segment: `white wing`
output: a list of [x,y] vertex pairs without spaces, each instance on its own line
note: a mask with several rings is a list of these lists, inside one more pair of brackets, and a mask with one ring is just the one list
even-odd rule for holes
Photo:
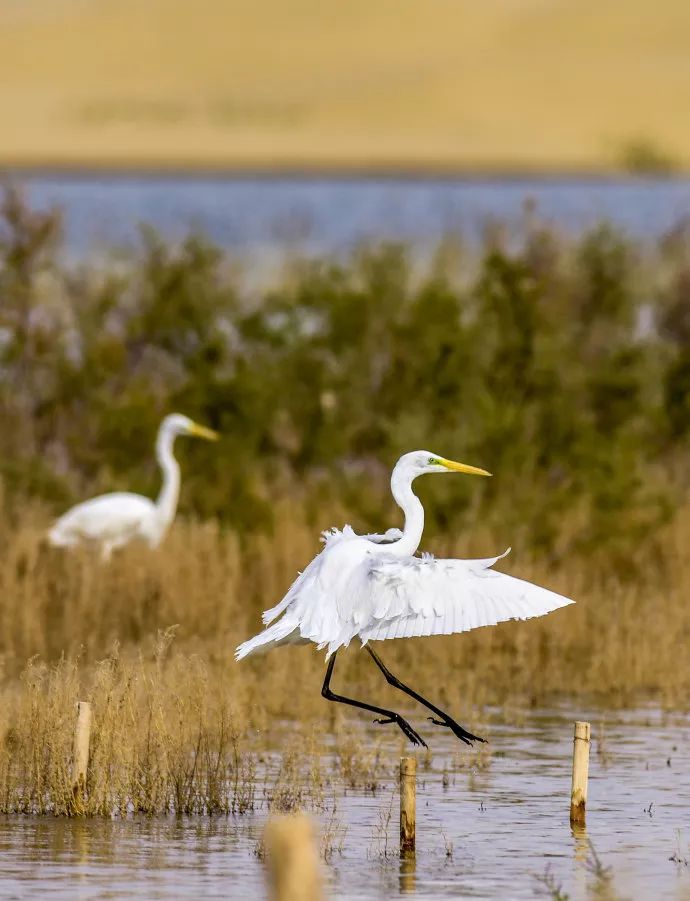
[[82,541],[104,542],[125,540],[138,534],[155,513],[155,506],[148,498],[134,494],[122,492],[99,496],[75,506],[58,519],[50,531],[49,538],[53,544],[71,544]]
[[313,641],[319,645],[340,646],[348,643],[357,632],[360,625],[369,619],[368,613],[359,606],[362,564],[373,553],[378,557],[384,550],[365,538],[356,535],[349,526],[342,531],[334,530],[323,534],[326,546],[310,563],[294,582],[283,599],[274,607],[264,612],[262,619],[267,626],[260,634],[238,646],[236,656],[239,660],[261,648],[296,641]]
[[368,623],[358,630],[358,634],[362,641],[463,632],[509,620],[520,620],[543,615],[575,602],[570,599],[526,581],[497,572],[490,569],[500,557],[478,560],[437,560],[428,556],[423,558],[407,557],[402,559],[386,558],[371,559],[367,574],[370,617]]
[[283,614],[281,619],[238,647],[236,657],[240,659],[261,649],[286,643],[312,641],[321,648],[328,646],[328,656],[357,636],[363,641],[462,632],[512,619],[524,619],[545,614],[572,603],[570,599],[525,581],[492,570],[492,566],[503,556],[476,560],[437,560],[429,555],[397,557],[383,545],[377,546],[346,527],[343,532],[333,531],[325,536],[326,546],[297,579],[278,605],[263,614],[264,623],[271,623]]
[[297,577],[282,600],[275,606],[263,612],[262,617],[262,621],[266,626],[272,622],[292,604],[299,594],[309,583],[314,581],[314,578],[320,566],[321,560],[321,556],[319,553],[310,563]]
[[[262,622],[267,625],[272,622],[291,605],[296,598],[314,579],[321,566],[321,555],[317,555],[303,571],[299,574],[282,600],[275,606],[265,611],[262,615]],[[371,542],[384,545],[399,540],[402,536],[401,530],[394,528],[390,528],[383,534],[374,533],[358,536],[350,525],[345,525],[343,529],[332,528],[321,533],[321,539],[325,546],[324,551],[328,548],[332,549],[343,541],[359,538],[363,538]]]

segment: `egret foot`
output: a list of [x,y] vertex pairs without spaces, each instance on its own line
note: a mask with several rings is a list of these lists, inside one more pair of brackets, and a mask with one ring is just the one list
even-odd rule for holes
[[420,745],[426,748],[428,747],[419,734],[395,711],[339,695],[332,691],[330,687],[330,681],[333,673],[337,652],[334,652],[329,661],[321,693],[326,700],[333,701],[380,714],[380,717],[373,722],[383,724],[396,723],[411,743]]
[[389,724],[394,723],[398,725],[401,730],[413,745],[420,745],[428,749],[427,744],[415,730],[411,726],[407,721],[397,714],[395,714],[387,718],[381,718],[373,720],[374,723],[381,724]]
[[471,746],[474,741],[484,743],[488,741],[467,731],[456,722],[449,717],[447,719],[441,720],[431,717],[427,717],[430,721],[437,725],[448,728],[463,742]]
[[464,729],[442,710],[402,682],[390,671],[372,648],[367,644],[365,648],[383,674],[389,684],[413,698],[437,715],[439,719],[428,717],[433,723],[449,728],[460,740],[469,745],[475,740],[486,744],[486,740],[476,736]]

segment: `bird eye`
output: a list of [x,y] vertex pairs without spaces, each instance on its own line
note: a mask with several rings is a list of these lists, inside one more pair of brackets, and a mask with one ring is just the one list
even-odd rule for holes
[[428,463],[429,465],[433,465],[437,463],[438,461],[433,457],[429,457],[428,459]]

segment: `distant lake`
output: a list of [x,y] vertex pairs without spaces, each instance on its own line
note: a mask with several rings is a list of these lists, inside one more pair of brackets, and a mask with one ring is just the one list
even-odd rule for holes
[[65,212],[67,254],[78,258],[104,248],[125,247],[136,241],[139,223],[150,223],[166,238],[177,240],[193,228],[206,233],[213,241],[233,251],[250,265],[275,261],[287,251],[306,254],[344,253],[366,240],[403,240],[422,252],[450,233],[472,243],[491,220],[518,226],[525,220],[526,206],[535,210],[534,215],[568,233],[577,233],[605,218],[637,238],[656,238],[690,214],[690,178],[666,179],[471,179],[394,177],[180,176],[153,177],[126,174],[69,176],[68,175],[18,175],[15,180],[26,187],[31,203],[42,207],[57,203]]

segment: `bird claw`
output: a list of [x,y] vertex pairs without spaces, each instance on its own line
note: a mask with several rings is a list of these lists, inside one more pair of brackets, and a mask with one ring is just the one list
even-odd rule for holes
[[400,727],[406,736],[413,745],[419,745],[427,749],[428,749],[428,745],[424,740],[409,724],[405,723],[405,726],[401,725]]
[[394,723],[398,725],[401,730],[413,745],[420,745],[426,749],[428,746],[421,736],[414,730],[408,722],[401,717],[397,716],[393,716],[388,718],[384,718],[374,719],[373,722],[379,724],[389,724]]
[[464,743],[471,746],[474,741],[487,744],[487,740],[473,734],[467,731],[452,719],[444,720],[438,720],[432,717],[427,717],[434,724],[448,728]]

